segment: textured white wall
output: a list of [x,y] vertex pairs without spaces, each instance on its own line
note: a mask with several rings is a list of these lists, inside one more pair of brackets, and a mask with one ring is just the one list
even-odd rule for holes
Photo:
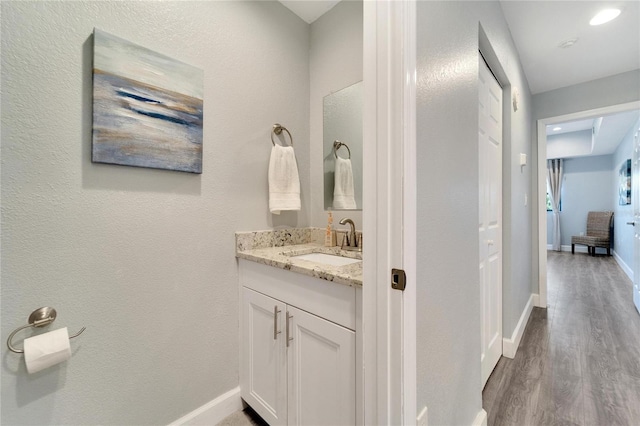
[[505,336],[509,336],[531,293],[531,206],[524,206],[524,194],[531,189],[531,170],[518,165],[519,153],[531,153],[531,100],[527,82],[507,25],[498,2],[428,1],[417,4],[418,35],[417,64],[418,96],[417,100],[418,228],[417,250],[418,264],[417,314],[418,410],[427,404],[430,424],[471,424],[482,407],[480,376],[480,328],[478,229],[478,99],[477,95],[479,32],[480,22],[511,85],[521,91],[520,108],[505,118],[505,141],[503,202],[507,213],[503,219],[505,247],[515,246],[510,258],[505,257],[503,325]]
[[[310,156],[311,180],[311,215],[310,221],[312,226],[326,227],[327,215],[324,209],[323,136],[323,97],[363,79],[363,1],[342,1],[320,18],[311,24],[310,45],[310,130],[311,151]],[[362,229],[362,211],[350,211],[348,212],[337,212],[334,216],[334,226],[339,229],[343,227],[336,222],[343,217],[349,217],[353,219],[358,229]],[[362,182],[361,175],[358,180]]]
[[[238,385],[238,299],[234,231],[309,224],[309,26],[276,2],[101,2],[2,2],[2,341],[37,307],[50,304],[60,313],[52,329],[68,326],[71,333],[86,325],[87,331],[72,343],[72,360],[28,377],[21,356],[3,350],[2,375],[2,424],[167,424]],[[90,163],[92,31],[96,27],[204,70],[204,171],[202,175]],[[303,211],[272,218],[267,207],[267,168],[271,143],[268,135],[274,122],[285,124],[294,135],[301,179]]]

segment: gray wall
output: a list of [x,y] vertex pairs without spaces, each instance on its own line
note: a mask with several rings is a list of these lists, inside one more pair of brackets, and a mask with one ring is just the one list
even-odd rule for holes
[[[640,100],[640,69],[616,75],[550,91],[537,94],[532,97],[534,126],[532,134],[533,144],[532,169],[533,173],[532,188],[532,206],[534,212],[538,212],[538,186],[537,129],[535,125],[539,119],[547,118],[599,108],[632,102]],[[539,230],[537,219],[533,224],[533,241],[534,249],[532,253],[534,265],[538,265]],[[539,276],[537,267],[532,270],[533,276],[534,293],[538,293],[538,284]]]
[[555,135],[547,135],[547,159],[553,159],[579,156],[583,155],[586,156],[592,153],[593,138],[591,130],[584,130]]
[[[311,24],[310,37],[310,114],[311,168],[311,226],[325,227],[327,223],[327,215],[324,208],[323,135],[323,97],[351,85],[363,79],[363,1],[342,1],[324,15]],[[362,226],[362,211],[350,211],[348,212],[337,212],[334,216],[334,227],[343,228],[336,222],[343,217],[351,217],[359,230]],[[362,171],[354,179],[354,185],[362,187]],[[350,147],[354,155],[362,155],[361,149],[359,154]]]
[[[493,68],[495,60],[508,82],[505,123],[503,170],[505,185],[503,189],[504,215],[503,219],[504,243],[503,321],[505,338],[510,336],[531,294],[531,207],[523,202],[531,187],[531,166],[519,167],[519,153],[531,154],[531,96],[510,33],[498,2],[430,1],[417,3],[418,42],[417,55],[417,165],[418,228],[417,245],[417,355],[418,411],[427,404],[430,424],[471,424],[482,408],[480,376],[480,326],[478,227],[478,72],[479,26],[480,22],[495,53],[489,63]],[[518,112],[511,110],[510,94],[513,87],[519,90],[521,97]]]
[[619,104],[640,100],[640,69],[624,73],[571,86],[537,94],[533,96],[533,107],[534,119],[546,118]]
[[[564,159],[564,174],[561,197],[562,206],[560,216],[561,238],[561,245],[571,245],[571,237],[586,231],[587,215],[589,211],[613,211],[612,192],[613,179],[612,174],[612,155],[605,155]],[[547,232],[547,239],[550,243],[552,236],[552,223],[551,219],[552,213],[548,211]]]
[[[633,204],[629,205],[619,205],[618,198],[619,172],[622,163],[628,159],[632,159],[633,149],[633,141],[635,133],[640,129],[640,119],[629,130],[613,155],[612,165],[613,169],[612,173],[613,189],[612,193],[614,210],[614,249],[616,253],[629,268],[633,268],[633,239],[634,227],[625,224],[633,219]],[[639,252],[636,256],[640,256]]]
[[[58,319],[51,329],[68,326],[71,333],[86,325],[87,331],[72,343],[72,360],[34,375],[27,375],[21,356],[3,350],[1,424],[167,424],[238,385],[238,294],[233,231],[263,229],[279,225],[309,225],[309,26],[276,2],[101,2],[2,2],[2,291],[2,340],[36,308],[47,304],[58,309]],[[204,69],[204,171],[202,175],[90,163],[92,31],[95,27]],[[302,192],[302,211],[272,218],[268,211],[266,183],[271,127],[276,121],[286,125],[295,137]]]

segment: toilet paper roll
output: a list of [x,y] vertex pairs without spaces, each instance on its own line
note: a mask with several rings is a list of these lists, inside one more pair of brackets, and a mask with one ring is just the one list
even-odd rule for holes
[[69,335],[66,327],[53,331],[28,338],[24,340],[24,354],[27,370],[30,375],[46,368],[60,363],[69,359],[71,355]]

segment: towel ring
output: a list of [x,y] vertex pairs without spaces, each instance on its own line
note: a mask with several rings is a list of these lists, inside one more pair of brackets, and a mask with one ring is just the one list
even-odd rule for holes
[[[15,329],[9,336],[7,341],[7,345],[10,350],[15,353],[24,353],[24,349],[17,349],[12,345],[12,340],[16,333],[24,329],[31,327],[44,327],[54,322],[57,316],[57,313],[55,309],[50,307],[41,307],[32,312],[28,319],[28,324]],[[82,327],[82,329],[77,333],[69,337],[69,339],[77,337],[85,331],[86,327]]]
[[349,147],[344,143],[338,140],[335,140],[333,145],[334,147],[334,154],[336,158],[338,158],[337,153],[337,152],[343,145],[348,151],[348,159],[352,158],[351,157],[351,155]]
[[276,144],[274,140],[273,135],[279,135],[281,134],[283,130],[289,135],[290,141],[291,141],[290,146],[293,146],[293,140],[291,134],[287,128],[277,123],[273,125],[271,136],[272,145],[273,143],[274,147]]

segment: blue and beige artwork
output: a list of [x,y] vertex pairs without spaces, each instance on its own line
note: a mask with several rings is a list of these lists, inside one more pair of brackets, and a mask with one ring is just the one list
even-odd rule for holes
[[92,158],[94,162],[202,173],[203,111],[203,71],[99,30],[94,29],[93,95],[93,139]]

